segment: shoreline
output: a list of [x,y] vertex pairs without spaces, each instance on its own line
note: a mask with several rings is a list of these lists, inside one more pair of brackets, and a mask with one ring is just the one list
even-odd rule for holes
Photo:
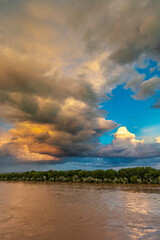
[[102,186],[109,185],[113,185],[134,186],[160,186],[160,183],[117,183],[119,182],[115,183],[111,182],[112,183],[106,182],[108,183],[100,182],[102,183],[88,182],[74,182],[70,181],[66,182],[58,181],[42,181],[30,180],[32,181],[28,180],[26,181],[24,180],[0,180],[0,184],[1,182],[4,183],[37,183],[46,184],[44,183],[49,184],[75,184],[79,185],[77,184],[84,185],[82,184],[97,185],[104,185]]
[[19,173],[15,172],[9,173],[1,173],[0,176],[0,181],[17,182],[55,182],[83,183],[92,183],[97,184],[101,183],[126,184],[160,184],[160,170],[149,167],[136,167],[132,168],[123,168],[117,171],[112,169],[102,170],[99,169],[91,171],[78,169],[80,170],[58,171],[53,170],[45,171],[33,171],[35,170]]

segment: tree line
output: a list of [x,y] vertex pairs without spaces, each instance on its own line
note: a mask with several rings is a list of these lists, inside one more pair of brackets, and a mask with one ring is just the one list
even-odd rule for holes
[[62,182],[72,182],[95,183],[120,183],[127,184],[131,183],[136,184],[160,184],[160,170],[149,167],[135,167],[133,168],[127,168],[121,169],[117,171],[112,169],[102,170],[98,170],[90,171],[84,170],[78,169],[80,170],[58,171],[53,170],[45,171],[33,171],[35,170],[20,173],[16,172],[10,173],[1,173],[0,176],[0,181],[39,181]]

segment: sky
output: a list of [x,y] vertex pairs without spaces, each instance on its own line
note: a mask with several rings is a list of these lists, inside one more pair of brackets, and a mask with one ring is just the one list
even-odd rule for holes
[[62,0],[0,0],[0,172],[55,169],[59,170],[80,169],[101,169],[140,166],[151,166],[160,169],[160,20],[160,0],[70,0],[66,1]]

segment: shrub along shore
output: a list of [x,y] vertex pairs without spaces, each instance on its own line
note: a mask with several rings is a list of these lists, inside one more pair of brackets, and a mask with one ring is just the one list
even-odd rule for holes
[[61,182],[70,182],[81,183],[79,182],[86,183],[114,183],[131,184],[129,183],[138,184],[160,184],[160,170],[149,167],[137,167],[133,168],[129,168],[121,169],[117,171],[112,169],[104,170],[96,170],[92,171],[82,170],[58,171],[53,170],[45,171],[30,171],[19,173],[1,173],[0,176],[0,181],[38,181]]

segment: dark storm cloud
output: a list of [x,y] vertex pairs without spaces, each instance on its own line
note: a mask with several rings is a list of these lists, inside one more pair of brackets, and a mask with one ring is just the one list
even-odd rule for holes
[[[144,99],[156,92],[157,84],[150,85],[151,82],[145,83],[146,89],[149,84],[152,94],[145,90],[141,78],[141,82],[137,81],[138,75],[133,71],[135,62],[147,58],[152,57],[159,60],[160,32],[160,2],[157,0],[144,0],[140,1],[136,0],[117,0],[109,1],[86,1],[81,1],[78,5],[77,1],[72,1],[74,11],[70,19],[70,23],[74,28],[76,32],[80,31],[86,44],[86,49],[93,54],[106,51],[109,51],[109,58],[102,63],[105,78],[109,89],[113,89],[116,85],[113,83],[120,84],[130,81],[131,75],[134,79],[127,86],[132,86],[132,89],[136,92],[139,87],[142,89],[143,93],[140,92],[136,97]],[[94,51],[91,51],[92,45]],[[128,74],[125,74],[127,70]]]
[[[17,126],[15,130],[11,131],[11,139],[6,143],[2,141],[1,152],[7,156],[15,156],[15,158],[27,159],[39,158],[40,156],[35,155],[40,151],[42,160],[46,158],[51,156],[71,156],[86,155],[88,151],[92,151],[99,141],[98,137],[105,132],[119,126],[111,120],[104,120],[103,111],[98,110],[98,100],[99,96],[90,83],[86,82],[84,78],[79,79],[60,76],[57,72],[46,77],[45,73],[47,69],[32,60],[32,66],[28,60],[20,60],[11,54],[10,57],[1,54],[3,62],[0,68],[0,105],[1,111],[0,116],[11,122],[15,122]],[[24,153],[22,155],[20,148],[22,147]],[[47,125],[43,130],[43,124]]]

